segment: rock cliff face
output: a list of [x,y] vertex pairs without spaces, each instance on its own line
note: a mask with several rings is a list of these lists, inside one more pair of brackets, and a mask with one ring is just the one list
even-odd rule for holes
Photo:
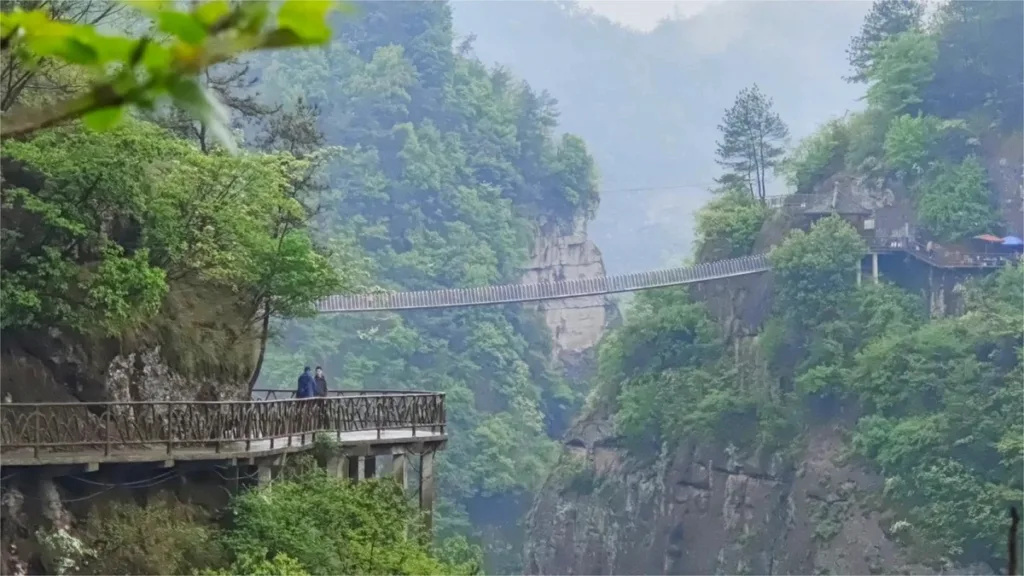
[[812,431],[798,465],[787,465],[782,455],[743,455],[732,448],[688,445],[643,459],[618,446],[607,414],[594,414],[572,428],[561,465],[572,469],[572,479],[556,471],[541,493],[528,519],[530,537],[525,548],[524,565],[527,574],[835,574],[930,573],[924,566],[914,565],[890,536],[892,520],[872,508],[872,496],[881,490],[879,481],[844,459],[844,445],[839,429],[824,426]]
[[[552,336],[554,360],[560,363],[566,376],[573,380],[584,379],[591,369],[593,351],[609,325],[618,316],[615,307],[606,296],[596,296],[564,300],[552,300],[529,304],[541,312]],[[547,230],[538,235],[531,253],[531,260],[521,280],[525,283],[538,283],[598,277],[606,275],[605,268],[600,250],[587,236],[587,223],[580,218],[568,231]]]
[[186,400],[217,400],[243,398],[246,394],[246,384],[256,356],[256,340],[250,327],[229,296],[173,285],[160,315],[148,324],[117,339],[66,333],[54,328],[5,334],[0,352],[0,395],[4,402],[75,402]]

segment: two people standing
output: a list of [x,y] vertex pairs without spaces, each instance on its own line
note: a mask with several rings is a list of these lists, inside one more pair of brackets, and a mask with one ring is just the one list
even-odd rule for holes
[[315,375],[311,374],[310,367],[306,366],[302,374],[298,380],[298,385],[295,397],[300,399],[318,397],[326,397],[328,390],[326,378],[321,367],[317,365]]

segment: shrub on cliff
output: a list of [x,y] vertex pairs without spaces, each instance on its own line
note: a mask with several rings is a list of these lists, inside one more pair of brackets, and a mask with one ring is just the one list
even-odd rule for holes
[[224,559],[223,551],[217,541],[217,530],[199,508],[179,502],[159,500],[144,506],[121,502],[103,503],[91,511],[82,530],[83,538],[92,553],[80,572],[84,574],[187,574],[196,568],[221,564]]
[[236,564],[254,565],[263,561],[286,562],[280,558],[293,559],[307,572],[318,574],[475,574],[474,562],[458,565],[445,563],[432,554],[417,536],[416,516],[399,485],[387,480],[369,481],[353,484],[347,480],[331,477],[318,468],[296,475],[293,479],[275,483],[268,487],[247,492],[235,498],[231,525],[223,535],[222,541]]

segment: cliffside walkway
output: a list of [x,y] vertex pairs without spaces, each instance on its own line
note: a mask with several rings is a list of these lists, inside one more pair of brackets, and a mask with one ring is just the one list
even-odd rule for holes
[[[631,274],[532,284],[513,284],[467,288],[331,296],[317,304],[317,311],[323,314],[461,307],[586,297],[698,283],[764,273],[771,269],[766,253],[684,267]],[[970,269],[997,268],[1012,262],[1013,258],[1003,255],[955,252],[936,245],[930,250],[912,238],[895,237],[882,239],[869,239],[870,250],[873,254],[903,252],[934,267]]]
[[86,465],[95,467],[107,463],[131,463],[212,460],[256,459],[309,450],[319,434],[326,434],[342,446],[357,447],[365,455],[403,452],[412,445],[418,453],[440,449],[447,439],[444,394],[431,392],[385,391],[331,392],[327,398],[297,400],[287,391],[256,390],[251,401],[76,402],[72,403],[7,403],[0,405],[0,462],[1,466]]

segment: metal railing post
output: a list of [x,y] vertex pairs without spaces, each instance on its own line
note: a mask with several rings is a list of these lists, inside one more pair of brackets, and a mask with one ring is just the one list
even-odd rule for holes
[[444,434],[446,425],[446,411],[445,394],[441,393],[439,397],[440,407],[440,425],[439,430],[440,434]]
[[411,424],[412,432],[412,436],[415,437],[416,436],[417,414],[416,396],[407,396],[406,398],[411,400],[412,405],[411,409],[412,415],[412,420]]
[[111,407],[108,406],[105,412],[104,418],[105,424],[105,444],[104,455],[109,457],[111,450],[111,430],[110,432],[111,424]]
[[222,444],[222,440],[225,434],[225,429],[223,415],[223,411],[224,404],[219,404],[215,407],[218,413],[219,423],[217,435],[215,442],[215,453],[219,454],[221,452]]
[[166,452],[169,456],[172,452],[174,433],[174,419],[172,415],[170,403],[166,403],[167,423],[168,421],[167,432],[168,435],[167,440]]
[[34,448],[33,452],[35,458],[39,458],[40,446],[40,423],[39,421],[41,416],[38,408],[36,408],[34,412],[34,433],[33,446]]

